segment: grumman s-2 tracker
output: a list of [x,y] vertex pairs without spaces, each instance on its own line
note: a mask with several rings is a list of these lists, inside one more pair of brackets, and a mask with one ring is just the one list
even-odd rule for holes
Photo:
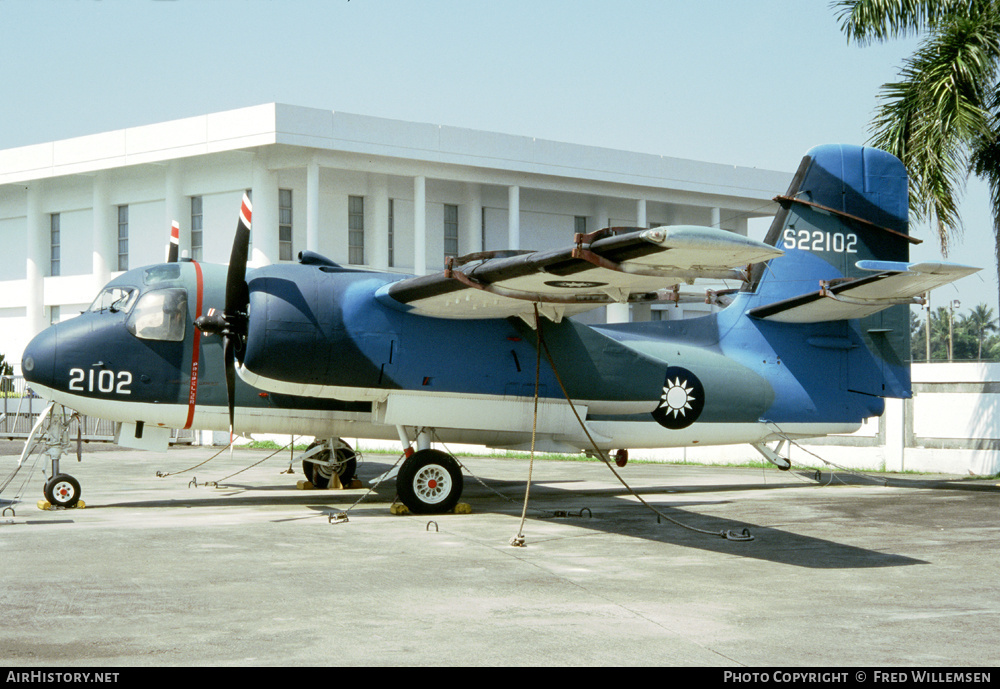
[[[400,439],[407,453],[396,477],[399,499],[416,514],[450,510],[459,500],[464,482],[456,459],[431,447],[432,440],[508,448],[607,453],[623,449],[749,443],[782,469],[790,465],[768,442],[852,432],[884,411],[884,397],[909,397],[909,308],[923,293],[978,270],[948,263],[909,263],[907,175],[899,159],[877,149],[832,144],[812,149],[803,159],[764,242],[709,227],[612,228],[576,237],[574,245],[562,250],[469,255],[438,274],[414,277],[343,267],[316,253],[302,252],[299,262],[247,269],[251,208],[245,199],[228,268],[185,259],[128,271],[109,282],[87,312],[40,332],[23,352],[23,372],[33,391],[57,405],[120,423],[119,444],[164,450],[172,427],[316,436],[302,464],[314,485],[354,477],[354,452],[340,437]],[[707,295],[725,307],[716,313],[686,320],[587,326],[568,317],[606,304],[647,302],[698,278],[739,281],[741,288]],[[59,455],[68,450],[66,413],[56,406],[34,434],[47,435],[53,469],[43,491],[53,505],[74,506],[82,493],[77,480],[59,471]]]

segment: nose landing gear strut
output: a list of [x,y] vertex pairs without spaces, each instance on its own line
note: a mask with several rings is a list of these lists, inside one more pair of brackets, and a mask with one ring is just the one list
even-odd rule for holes
[[[27,439],[19,461],[19,466],[37,447],[42,446],[50,461],[51,468],[50,477],[44,484],[43,491],[45,498],[52,506],[60,508],[70,508],[81,506],[81,487],[76,478],[60,472],[60,460],[63,454],[70,454],[72,447],[69,435],[70,425],[75,418],[79,422],[79,415],[56,403],[51,403],[39,416]],[[76,446],[77,461],[81,460],[81,442],[79,425]]]

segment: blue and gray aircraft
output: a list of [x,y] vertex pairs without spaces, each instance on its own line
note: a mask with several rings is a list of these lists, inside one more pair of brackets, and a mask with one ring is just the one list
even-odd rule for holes
[[[802,160],[764,242],[710,227],[611,228],[576,237],[566,249],[535,252],[492,252],[461,257],[435,275],[409,276],[345,267],[313,252],[301,252],[298,262],[246,268],[252,214],[245,198],[228,267],[183,259],[128,271],[110,281],[85,313],[40,332],[23,352],[23,371],[33,390],[56,405],[48,418],[67,418],[63,408],[119,422],[118,443],[133,447],[164,448],[172,428],[316,436],[302,463],[311,481],[320,487],[354,478],[355,453],[342,438],[399,439],[407,454],[396,475],[398,498],[414,513],[433,513],[452,509],[463,491],[462,471],[454,458],[431,443],[472,443],[499,448],[598,453],[625,461],[628,449],[749,443],[782,469],[790,462],[765,443],[853,432],[884,411],[884,399],[910,397],[909,308],[923,293],[978,270],[949,263],[909,263],[908,178],[899,159],[871,147],[830,145],[813,148]],[[697,279],[730,280],[740,288],[706,294],[723,308],[702,318],[588,326],[570,317],[608,304],[663,301]],[[43,491],[53,505],[73,506],[82,494],[77,479],[58,471],[59,448],[67,449],[65,423],[51,433],[52,474]]]

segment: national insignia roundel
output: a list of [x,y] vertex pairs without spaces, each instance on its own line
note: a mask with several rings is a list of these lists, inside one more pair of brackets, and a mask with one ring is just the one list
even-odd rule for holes
[[704,389],[699,379],[690,371],[681,367],[671,366],[667,370],[661,396],[657,407],[652,413],[653,418],[661,425],[669,429],[680,429],[688,427],[696,421],[704,407],[705,399]]

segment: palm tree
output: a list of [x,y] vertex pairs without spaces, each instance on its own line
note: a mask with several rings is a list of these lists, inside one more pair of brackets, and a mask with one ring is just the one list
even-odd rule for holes
[[978,304],[964,320],[965,325],[976,338],[978,342],[978,349],[977,360],[982,360],[982,354],[984,341],[988,332],[998,332],[998,327],[993,315],[993,309],[983,304]]
[[990,185],[998,271],[1000,277],[1000,68],[1000,0],[836,0],[833,4],[846,37],[863,45],[913,35],[924,36],[915,53],[906,60],[899,73],[900,81],[883,85],[869,143],[892,153],[902,160],[909,172],[911,213],[916,220],[927,220],[936,230],[943,255],[947,256],[951,238],[961,232],[957,198],[970,174],[976,174]]

